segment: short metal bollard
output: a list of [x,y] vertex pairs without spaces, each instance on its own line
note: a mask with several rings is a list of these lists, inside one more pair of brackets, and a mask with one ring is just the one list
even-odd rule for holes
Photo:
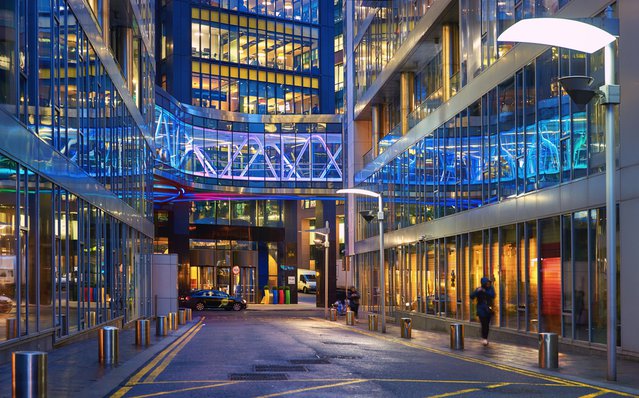
[[538,351],[539,359],[538,364],[540,368],[548,369],[551,368],[558,368],[558,335],[555,333],[539,333],[539,353]]
[[376,314],[368,314],[368,330],[371,331],[377,331],[378,329],[378,315]]
[[167,324],[168,324],[166,316],[158,316],[156,319],[156,335],[159,336],[167,336],[168,332],[168,329]]
[[401,337],[404,338],[411,339],[412,329],[412,322],[411,318],[401,318],[401,326],[400,324],[401,330]]
[[17,319],[15,318],[7,318],[6,321],[6,339],[9,340],[17,337]]
[[456,350],[464,350],[464,325],[459,323],[455,323],[450,325],[450,348]]
[[179,325],[183,325],[186,324],[186,311],[183,309],[179,309],[178,312],[178,323]]
[[330,321],[336,321],[337,317],[337,309],[333,308],[331,308],[329,312],[329,317]]
[[168,315],[168,320],[169,330],[177,330],[177,314],[173,312],[169,312]]
[[95,311],[89,311],[88,314],[88,327],[92,327],[96,326],[96,323],[97,315]]
[[136,345],[150,345],[150,321],[145,319],[140,319],[136,321],[136,337],[135,339]]
[[43,397],[47,397],[47,353],[38,351],[18,351],[12,353],[12,396],[22,398]]
[[68,327],[69,326],[68,323],[66,314],[61,314],[60,317],[61,335],[64,336],[68,335],[69,334]]
[[188,322],[192,321],[192,309],[188,308],[186,310],[185,308],[186,316],[186,321]]
[[117,364],[119,357],[119,330],[117,327],[109,326],[104,326],[99,331],[99,337],[98,341],[99,345],[99,362],[103,364]]
[[350,310],[347,310],[346,315],[346,324],[349,325],[354,325],[354,312]]

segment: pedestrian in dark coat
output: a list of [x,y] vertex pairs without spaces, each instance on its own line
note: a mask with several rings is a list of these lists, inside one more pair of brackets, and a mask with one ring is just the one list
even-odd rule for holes
[[355,323],[358,323],[358,311],[360,300],[360,295],[355,286],[351,286],[348,291],[347,296],[347,297],[349,301],[349,306],[351,310],[354,314],[354,317]]
[[484,346],[488,345],[488,338],[490,321],[493,315],[493,311],[492,307],[495,296],[495,291],[492,285],[492,281],[486,277],[481,278],[481,286],[474,290],[470,295],[470,299],[476,299],[477,303],[476,309],[476,313],[480,320],[481,324],[481,330]]

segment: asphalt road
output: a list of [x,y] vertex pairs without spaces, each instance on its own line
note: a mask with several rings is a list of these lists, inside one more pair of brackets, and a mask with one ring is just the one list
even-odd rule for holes
[[614,392],[552,376],[461,356],[452,351],[427,349],[408,340],[354,328],[321,319],[322,312],[309,316],[307,312],[283,311],[245,311],[239,312],[208,311],[194,314],[204,316],[203,320],[134,374],[128,381],[113,392],[112,397],[302,397],[463,397],[609,397],[618,396]]

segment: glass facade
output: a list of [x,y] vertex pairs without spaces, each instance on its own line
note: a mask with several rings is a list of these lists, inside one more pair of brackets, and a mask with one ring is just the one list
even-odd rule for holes
[[310,119],[290,119],[290,123],[278,118],[277,123],[259,122],[234,122],[183,111],[181,107],[164,95],[158,95],[156,114],[157,126],[155,136],[157,156],[157,167],[170,173],[177,173],[192,182],[208,182],[223,186],[245,186],[261,188],[325,188],[341,186],[342,178],[342,137],[339,119],[330,119],[334,122],[315,122]]
[[[414,144],[406,151],[371,175],[363,183],[367,188],[383,193],[388,211],[388,222],[384,225],[390,231],[479,207],[600,172],[604,169],[602,153],[604,147],[602,117],[596,105],[576,106],[558,85],[557,77],[586,70],[599,82],[603,82],[601,53],[586,58],[583,54],[553,48],[545,52],[535,61],[518,71],[446,123]],[[358,210],[376,210],[376,201],[358,197]],[[361,239],[377,234],[376,226],[363,224]]]
[[[528,333],[553,332],[568,339],[599,343],[606,342],[606,277],[603,265],[605,261],[605,209],[599,208],[446,237],[409,243],[386,250],[386,303],[390,313],[407,310],[425,314],[477,323],[475,304],[469,297],[471,291],[480,285],[480,277],[487,276],[493,280],[497,296],[494,303],[495,315],[493,324],[499,327]],[[357,272],[362,288],[364,306],[374,307],[378,305],[379,252],[356,255]]]
[[283,227],[284,223],[284,203],[279,200],[221,200],[217,201],[203,201],[191,202],[191,207],[189,213],[189,224],[197,224],[227,225],[242,226],[269,227]]
[[402,0],[390,2],[379,2],[364,0],[355,0],[355,7],[354,36],[361,36],[360,42],[356,43],[354,56],[355,78],[355,96],[356,100],[374,83],[380,73],[404,42],[417,23],[428,11],[435,0]]
[[146,28],[153,22],[153,7],[148,4],[127,3],[143,20],[115,25],[107,16],[110,10],[99,2],[89,2],[90,7],[74,13],[66,0],[37,1],[9,0],[0,4],[0,116],[3,128],[0,144],[0,287],[0,318],[17,320],[17,331],[0,327],[0,340],[51,338],[58,339],[115,320],[126,322],[150,315],[150,277],[151,260],[153,157],[149,133],[153,120],[154,76],[153,47],[146,46],[152,36]]
[[[320,113],[319,100],[320,75],[319,70],[319,31],[317,16],[317,2],[313,1],[313,7],[309,8],[310,2],[300,2],[304,17],[299,19],[295,18],[295,3],[276,4],[275,18],[264,17],[274,15],[261,2],[253,8],[259,16],[252,16],[248,6],[229,4],[229,8],[193,8],[191,18],[192,98],[193,105],[236,112],[266,114],[299,114]],[[312,10],[314,17],[307,15]],[[309,24],[299,23],[306,20]],[[294,7],[289,11],[288,6]]]

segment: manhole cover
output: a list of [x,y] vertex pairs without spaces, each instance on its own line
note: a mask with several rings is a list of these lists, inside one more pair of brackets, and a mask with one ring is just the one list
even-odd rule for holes
[[314,358],[312,359],[305,359],[289,360],[290,363],[295,364],[301,365],[306,364],[330,364],[330,363],[327,359],[321,358]]
[[229,380],[288,380],[287,375],[282,373],[235,373],[228,376]]
[[296,365],[255,365],[254,371],[259,372],[305,372],[308,370],[304,366]]

